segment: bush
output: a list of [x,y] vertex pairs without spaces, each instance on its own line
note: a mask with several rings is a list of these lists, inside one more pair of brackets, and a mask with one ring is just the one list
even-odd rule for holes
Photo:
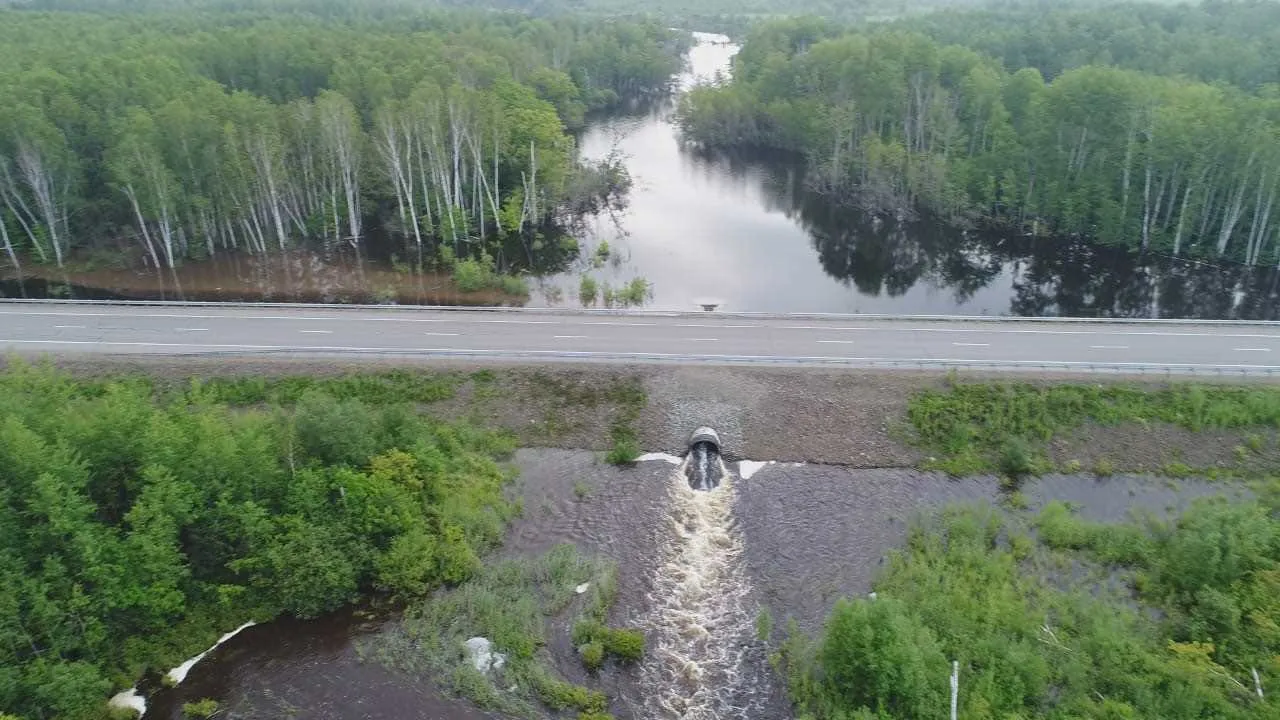
[[490,288],[494,282],[494,273],[490,264],[471,259],[463,259],[455,262],[452,273],[452,279],[459,290],[463,292],[474,292]]
[[634,463],[641,453],[638,443],[633,436],[627,435],[619,437],[615,437],[613,445],[606,455],[606,461],[611,464],[618,465],[626,465]]
[[604,648],[609,654],[614,656],[623,662],[638,662],[644,655],[645,639],[642,631],[633,629],[610,629],[604,636]]
[[603,664],[605,653],[604,645],[599,641],[586,643],[579,648],[579,653],[582,661],[587,670],[594,672],[598,670]]
[[185,717],[200,720],[206,720],[213,717],[218,712],[219,704],[216,700],[206,698],[193,702],[184,703],[182,707],[182,711]]
[[582,275],[580,280],[579,293],[579,301],[584,307],[589,306],[595,306],[599,292],[598,284],[594,279],[587,275]]

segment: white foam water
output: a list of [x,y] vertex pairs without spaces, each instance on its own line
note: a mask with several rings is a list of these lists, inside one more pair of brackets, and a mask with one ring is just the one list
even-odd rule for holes
[[750,587],[741,563],[742,541],[733,520],[734,478],[718,457],[711,461],[721,463],[722,479],[717,487],[704,490],[692,489],[686,471],[688,461],[672,473],[668,483],[669,503],[667,532],[663,534],[661,560],[654,577],[647,630],[654,643],[641,669],[643,687],[650,689],[645,696],[643,717],[688,720],[726,720],[745,716],[754,697],[762,700],[767,694],[764,676],[749,667],[753,617],[748,606]]
[[250,621],[225,634],[212,646],[203,652],[189,659],[180,665],[169,670],[166,675],[168,680],[175,685],[182,682],[197,663],[222,644],[228,641],[244,630],[257,623]]

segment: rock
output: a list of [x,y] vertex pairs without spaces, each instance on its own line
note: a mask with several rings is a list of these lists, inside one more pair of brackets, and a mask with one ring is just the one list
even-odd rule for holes
[[464,641],[464,646],[468,659],[476,670],[485,673],[495,670],[500,670],[505,666],[506,655],[492,651],[492,643],[486,638],[477,636]]
[[580,595],[586,592],[590,586],[590,582],[578,585],[575,589],[575,593]]
[[877,593],[875,592],[870,592],[867,597],[871,600],[876,600],[877,598]]

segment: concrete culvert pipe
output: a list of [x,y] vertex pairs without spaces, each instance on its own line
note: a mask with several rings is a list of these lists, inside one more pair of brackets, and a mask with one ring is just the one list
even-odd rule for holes
[[720,440],[715,430],[709,427],[702,426],[696,429],[691,436],[689,442],[690,450],[699,443],[707,443],[713,447],[718,453],[721,449]]

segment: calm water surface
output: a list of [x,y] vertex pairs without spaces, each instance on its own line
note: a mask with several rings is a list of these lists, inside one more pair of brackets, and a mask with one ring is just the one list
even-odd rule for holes
[[[683,146],[673,120],[675,98],[636,104],[592,121],[578,140],[582,155],[596,160],[615,153],[625,159],[635,184],[625,210],[588,219],[579,234],[580,255],[547,256],[531,283],[530,305],[578,307],[579,281],[584,273],[615,289],[636,278],[644,278],[653,289],[644,306],[655,309],[695,309],[700,301],[711,301],[728,311],[1280,319],[1280,274],[1273,268],[1255,269],[1144,257],[1070,238],[1033,238],[979,230],[964,230],[926,219],[899,222],[840,207],[807,190],[800,162],[755,154],[710,153]],[[370,238],[362,257],[342,248],[257,257],[228,255],[204,262],[189,262],[173,273],[107,268],[54,277],[0,278],[0,296],[426,304],[511,304],[521,300],[496,294],[458,295],[447,276],[406,272],[414,253],[385,238]],[[677,83],[683,88],[725,77],[737,47],[702,35]],[[612,259],[597,268],[589,260],[602,242],[609,243]]]

